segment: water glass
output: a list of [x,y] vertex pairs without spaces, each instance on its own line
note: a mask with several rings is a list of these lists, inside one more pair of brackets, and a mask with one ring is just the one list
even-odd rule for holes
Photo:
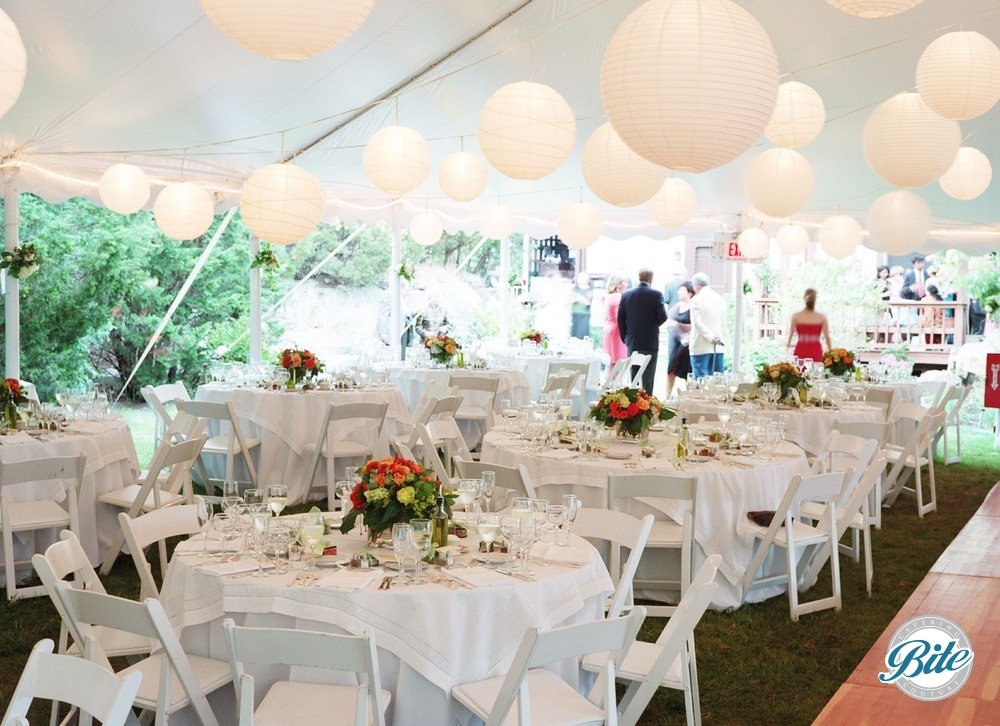
[[413,527],[408,523],[394,523],[392,530],[392,541],[393,549],[398,565],[398,574],[393,583],[400,587],[411,583],[405,572],[405,562],[413,556],[415,552],[413,544]]
[[411,538],[417,559],[413,585],[426,584],[427,580],[423,577],[421,566],[422,560],[428,556],[431,550],[432,544],[432,534],[431,521],[428,519],[413,519],[409,522],[412,528],[412,534]]
[[493,497],[495,493],[496,483],[496,472],[491,470],[484,470],[482,473],[482,493],[486,503],[486,511],[490,512]]
[[247,488],[243,494],[243,502],[248,506],[254,506],[263,505],[264,502],[263,497],[263,490],[256,488]]
[[268,487],[268,506],[275,517],[279,516],[285,507],[287,502],[287,486],[283,485],[272,485]]

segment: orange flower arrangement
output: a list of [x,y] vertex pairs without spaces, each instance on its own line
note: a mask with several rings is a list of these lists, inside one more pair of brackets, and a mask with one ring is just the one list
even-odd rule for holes
[[436,336],[426,338],[423,345],[428,349],[431,359],[440,364],[447,364],[462,347],[455,339],[448,336]]
[[776,364],[764,365],[758,371],[758,384],[773,383],[779,386],[783,399],[792,388],[797,388],[804,380],[803,372],[797,365],[787,362],[781,362]]
[[854,371],[856,357],[854,353],[844,348],[833,348],[823,353],[823,363],[826,370],[832,375],[837,376],[841,376],[846,373]]
[[605,393],[591,410],[590,416],[610,428],[617,425],[623,434],[636,437],[655,420],[668,420],[674,416],[674,412],[665,408],[661,402],[641,389],[631,388],[624,388]]
[[291,381],[293,385],[295,381],[310,378],[323,371],[323,365],[316,356],[307,349],[284,349],[280,355],[279,364],[291,374]]

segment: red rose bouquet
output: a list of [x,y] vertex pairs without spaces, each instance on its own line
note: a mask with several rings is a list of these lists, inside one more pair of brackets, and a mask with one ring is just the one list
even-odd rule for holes
[[548,338],[545,333],[537,329],[528,329],[521,332],[519,336],[519,340],[532,342],[538,346],[545,347],[548,342]]
[[296,349],[285,349],[280,353],[279,364],[288,371],[291,377],[288,384],[293,387],[297,381],[311,378],[323,371],[323,365],[316,356],[307,349],[300,350]]
[[643,390],[635,388],[624,388],[605,393],[591,410],[590,416],[610,428],[617,425],[620,433],[629,437],[639,437],[655,421],[665,421],[673,418],[674,412],[664,407],[661,401]]
[[18,404],[25,403],[29,400],[24,394],[19,380],[15,378],[5,378],[0,384],[0,405],[2,409],[4,425],[8,428],[15,428],[19,419],[18,408]]

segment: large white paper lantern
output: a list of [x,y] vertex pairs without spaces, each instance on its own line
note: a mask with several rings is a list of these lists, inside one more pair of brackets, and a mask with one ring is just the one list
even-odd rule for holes
[[778,90],[778,64],[774,47],[761,25],[745,10],[729,0],[650,0],[632,12],[616,30],[604,52],[600,77],[600,90],[606,115],[624,142],[640,155],[657,165],[680,171],[703,172],[734,159],[756,142],[772,115]]
[[863,128],[863,145],[865,157],[870,167],[887,182],[901,187],[922,187],[938,179],[951,165],[961,144],[961,131],[958,123],[941,117],[927,106],[920,94],[911,92],[898,94],[879,105],[868,118]]
[[99,195],[104,206],[113,211],[125,215],[133,214],[143,208],[148,202],[150,195],[150,184],[146,174],[142,169],[130,164],[120,163],[109,167],[102,176],[99,185]]
[[500,240],[509,236],[513,230],[515,221],[514,216],[510,209],[505,206],[499,205],[490,205],[486,210],[481,221],[480,227],[482,235],[488,238]]
[[557,169],[569,155],[574,145],[576,123],[572,109],[562,96],[549,86],[532,82],[522,81],[503,86],[487,99],[478,120],[478,138],[481,149],[489,162],[503,174],[514,179],[528,180],[541,178]]
[[782,252],[788,255],[793,255],[801,253],[807,248],[809,241],[809,233],[803,226],[796,224],[788,224],[781,227],[778,231],[776,237],[777,243]]
[[789,81],[780,85],[773,113],[764,133],[775,145],[788,148],[796,148],[806,145],[816,138],[822,130],[826,119],[825,106],[821,97],[813,88],[801,82]]
[[240,203],[241,214],[249,229],[260,239],[276,245],[288,245],[300,240],[316,228],[324,213],[325,197],[321,184],[315,176],[297,166],[289,164],[273,164],[261,168],[248,178]]
[[933,220],[931,210],[923,199],[912,192],[901,190],[885,194],[877,199],[870,209],[868,217],[869,247],[893,254],[903,254],[921,249],[924,245]]
[[764,258],[769,248],[770,240],[767,234],[761,228],[748,228],[740,233],[737,240],[740,251],[743,256],[752,259]]
[[863,228],[855,218],[847,215],[834,215],[823,221],[818,233],[818,241],[825,254],[834,259],[844,259],[852,254],[862,242],[863,234]]
[[7,14],[0,10],[0,117],[7,113],[17,101],[23,88],[26,74],[27,62],[26,50],[16,26]]
[[918,90],[929,107],[943,117],[956,120],[967,120],[981,115],[993,107],[1000,98],[1000,48],[980,33],[971,31],[949,32],[930,43],[921,56],[917,66],[916,77]]
[[834,7],[846,13],[865,19],[877,19],[892,16],[907,11],[919,5],[922,0],[826,0]]
[[436,214],[424,211],[415,215],[411,221],[409,227],[409,233],[412,239],[418,244],[422,246],[432,246],[440,239],[443,233],[443,226],[440,217]]
[[346,40],[362,25],[375,4],[375,0],[199,0],[207,17],[222,33],[241,46],[267,57],[284,60],[305,60]]
[[480,158],[474,154],[463,151],[458,151],[447,155],[442,161],[438,175],[439,186],[446,196],[458,202],[467,202],[476,198],[484,191],[488,181],[486,167]]
[[430,151],[426,140],[414,129],[402,126],[391,126],[381,129],[371,136],[363,151],[363,164],[368,177],[376,187],[389,194],[396,196],[404,195],[419,186],[429,173],[430,159]]
[[586,203],[572,203],[562,209],[557,219],[557,233],[561,240],[568,245],[577,249],[585,249],[595,242],[599,237],[603,229],[603,221],[599,212],[593,205]]
[[766,151],[757,156],[747,168],[745,179],[746,189],[749,199],[756,208],[768,215],[776,217],[786,217],[802,209],[811,197],[815,184],[814,176],[810,163],[801,153],[792,149],[782,148],[774,148]]
[[155,222],[165,235],[176,240],[190,240],[198,237],[205,233],[211,225],[214,218],[214,206],[211,198],[206,190],[192,182],[181,182],[167,185],[159,193],[154,203],[153,213]]
[[661,188],[649,202],[649,211],[654,220],[663,227],[669,229],[676,229],[684,226],[693,216],[697,207],[697,197],[694,189],[687,181],[675,177],[671,177],[665,180]]
[[961,200],[971,200],[981,195],[989,187],[992,177],[991,163],[986,155],[978,149],[963,146],[959,150],[952,165],[939,180],[942,190],[951,197]]
[[651,163],[631,150],[620,138],[609,122],[596,129],[584,146],[581,165],[585,181],[592,192],[607,203],[621,207],[632,207],[648,201],[659,191],[668,175],[668,170]]

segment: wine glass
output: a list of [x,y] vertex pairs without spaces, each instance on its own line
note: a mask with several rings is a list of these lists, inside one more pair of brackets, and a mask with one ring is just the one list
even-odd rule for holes
[[325,527],[325,523],[321,515],[313,514],[307,514],[301,529],[301,537],[308,553],[311,555],[304,570],[313,571],[319,570],[316,566],[316,560],[315,547],[322,539]]
[[477,525],[477,532],[481,541],[486,544],[486,548],[485,559],[488,563],[492,562],[492,557],[491,548],[499,533],[500,529],[500,518],[496,515],[487,513],[481,516]]
[[268,525],[270,521],[270,512],[261,504],[248,506],[248,511],[252,522],[254,539],[255,557],[258,566],[252,577],[259,577],[263,576],[262,561],[266,554],[266,549],[268,542]]
[[536,540],[538,531],[535,520],[533,516],[519,517],[517,539],[520,549],[520,565],[517,571],[522,575],[532,577],[535,573],[531,569],[529,565],[529,557],[530,551]]
[[509,431],[514,424],[519,414],[518,409],[513,406],[511,398],[501,398],[500,407],[501,405],[501,415],[507,423],[505,428]]
[[201,558],[205,558],[209,555],[207,549],[209,537],[209,532],[212,527],[212,522],[215,512],[214,504],[199,496],[196,500],[196,513],[203,532],[203,552],[197,557]]
[[405,571],[405,563],[413,554],[415,550],[412,543],[413,537],[413,527],[408,523],[394,523],[392,530],[392,537],[393,549],[398,565],[398,574],[393,583],[401,587],[410,583],[410,578],[407,577]]
[[283,485],[272,485],[268,487],[268,506],[276,518],[280,515],[287,503],[287,486]]
[[559,532],[562,526],[565,507],[560,504],[550,504],[548,508],[547,517],[547,522],[545,525],[545,530],[552,533],[554,542],[558,544],[559,536]]
[[460,479],[455,490],[457,498],[457,502],[466,512],[470,511],[469,507],[475,501],[478,496],[479,490],[479,484],[478,480],[470,479]]
[[247,488],[243,494],[243,500],[245,505],[250,506],[254,506],[263,505],[264,502],[263,497],[263,490],[256,488]]
[[418,585],[428,582],[423,578],[421,567],[422,560],[427,557],[430,552],[432,543],[432,534],[431,521],[428,519],[413,519],[410,523],[412,530],[412,534],[411,539],[415,548],[417,557],[416,567],[413,584]]
[[531,501],[528,497],[514,497],[511,501],[511,515],[516,517],[525,516],[530,516],[532,508]]
[[563,496],[563,531],[565,531],[565,535],[557,544],[560,546],[568,546],[572,527],[577,515],[577,512],[581,505],[580,501],[574,494],[567,494]]
[[491,470],[484,470],[482,473],[482,492],[483,496],[486,501],[486,511],[489,512],[491,511],[492,500],[495,493],[496,483],[496,472]]
[[340,506],[341,510],[345,515],[349,510],[351,505],[350,502],[350,497],[353,490],[353,485],[351,481],[347,480],[344,480],[336,482],[335,489],[336,496],[340,499]]

